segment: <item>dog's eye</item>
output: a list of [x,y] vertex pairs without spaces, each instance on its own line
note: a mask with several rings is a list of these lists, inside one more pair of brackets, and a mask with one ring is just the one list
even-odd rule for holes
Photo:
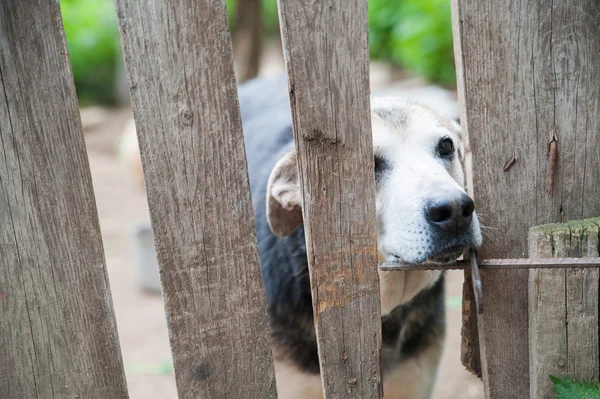
[[380,180],[385,171],[389,169],[389,163],[384,158],[377,156],[374,157],[374,161],[375,175],[376,181]]
[[445,137],[447,138],[444,138],[439,142],[437,150],[440,156],[445,157],[450,157],[454,152],[454,145],[453,141],[449,138]]

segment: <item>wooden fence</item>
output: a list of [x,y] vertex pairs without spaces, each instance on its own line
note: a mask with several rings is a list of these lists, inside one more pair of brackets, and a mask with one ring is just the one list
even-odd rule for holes
[[[179,398],[238,398],[277,397],[256,241],[228,27],[223,0],[117,0],[118,15],[143,163],[177,382]],[[58,2],[4,0],[0,5],[0,345],[0,398],[127,398],[127,393],[89,170]],[[470,133],[474,178],[469,179],[485,223],[502,230],[487,237],[484,256],[524,257],[527,249],[527,231],[532,225],[600,215],[600,75],[600,10],[595,0],[553,2],[452,0],[463,127]],[[374,193],[369,105],[367,17],[367,0],[279,0],[279,4],[300,177],[321,370],[326,398],[381,398],[380,356],[381,342]],[[481,362],[488,397],[523,397],[529,395],[529,354],[527,272],[481,271],[487,300],[483,320],[467,319],[468,364]],[[558,139],[560,154],[552,192],[545,194],[548,141]],[[513,155],[519,160],[507,174],[501,168]],[[476,326],[485,331],[478,346]]]
[[[600,216],[600,86],[600,4],[595,0],[565,0],[549,2],[512,0],[500,1],[452,0],[453,24],[462,126],[469,135],[473,175],[469,185],[484,225],[491,227],[485,232],[482,258],[527,258],[529,229],[535,225]],[[470,289],[466,289],[465,314],[469,315],[464,330],[465,363],[483,374],[487,396],[494,398],[521,398],[530,395],[530,338],[529,309],[529,270],[480,270],[487,307],[478,324],[474,317],[474,305],[469,298]],[[503,171],[511,159],[517,160],[508,170]],[[478,327],[484,339],[478,342]],[[551,392],[546,392],[537,397],[549,397]]]

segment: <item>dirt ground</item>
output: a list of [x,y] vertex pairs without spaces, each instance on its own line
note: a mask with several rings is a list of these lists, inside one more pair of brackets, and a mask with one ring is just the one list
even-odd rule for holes
[[[117,147],[122,130],[132,112],[127,108],[110,110],[102,109],[84,109],[82,115],[100,221],[113,300],[130,395],[131,399],[170,399],[176,397],[176,391],[163,306],[161,296],[143,291],[135,282],[131,230],[140,223],[148,223],[149,217],[145,193],[139,189],[129,171],[117,155]],[[482,382],[465,371],[460,362],[460,347],[462,272],[455,271],[448,274],[447,303],[448,336],[434,395],[434,399],[454,399],[483,398]],[[407,80],[385,66],[372,66],[371,84],[373,89],[392,87],[391,83],[407,86],[415,86],[415,80]],[[262,75],[270,75],[282,70],[282,60],[274,49],[264,55]]]

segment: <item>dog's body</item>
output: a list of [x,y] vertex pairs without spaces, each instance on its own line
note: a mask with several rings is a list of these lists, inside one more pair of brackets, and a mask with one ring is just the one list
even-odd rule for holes
[[[298,181],[286,80],[282,77],[274,80],[253,80],[240,87],[239,94],[259,250],[265,289],[279,397],[283,399],[310,399],[322,397],[312,303]],[[446,119],[424,106],[393,98],[372,99],[373,142],[375,159],[374,168],[377,192],[378,242],[380,260],[397,259],[413,263],[454,261],[467,247],[478,247],[481,243],[478,221],[473,212],[473,203],[464,192],[463,149],[460,129],[456,123]],[[444,278],[439,271],[379,272],[381,296],[383,392],[386,399],[424,399],[430,396],[435,381],[445,333]]]
[[[241,87],[239,92],[260,256],[264,281],[276,368],[278,392],[281,398],[317,398],[322,396],[306,251],[303,226],[298,226],[298,214],[289,217],[292,225],[281,227],[281,212],[300,212],[295,161],[291,116],[284,78],[271,81],[255,80]],[[382,303],[383,365],[384,398],[429,398],[433,386],[442,349],[445,329],[444,282],[442,274],[435,271],[411,272],[380,272]],[[427,114],[429,118],[437,117],[424,107],[402,102],[395,104],[393,100],[374,101],[374,143],[376,156],[391,150],[399,143],[393,143],[395,133],[381,132],[386,129],[399,129],[407,117],[401,108],[416,107],[410,112]],[[381,194],[382,176],[376,176],[378,191],[378,211],[380,218],[385,217],[385,195]],[[398,254],[401,250],[385,242],[380,235],[380,252],[382,258],[389,258],[389,253]],[[462,165],[455,168],[457,186],[463,184]],[[440,125],[448,125],[455,135],[458,126],[440,118]],[[410,253],[402,259],[409,261],[425,261],[414,254]],[[398,230],[415,227],[405,225],[399,219]],[[475,237],[468,245],[476,245],[479,238]],[[386,244],[390,249],[382,249]]]

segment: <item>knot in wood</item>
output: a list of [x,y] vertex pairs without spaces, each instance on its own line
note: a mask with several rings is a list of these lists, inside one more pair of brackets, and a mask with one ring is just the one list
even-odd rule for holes
[[209,379],[212,374],[213,374],[212,367],[209,363],[205,362],[204,362],[195,367],[192,371],[192,379],[198,381],[203,381]]
[[193,113],[189,108],[185,108],[181,113],[181,119],[183,124],[186,125],[191,125],[193,122]]
[[333,145],[338,143],[339,141],[337,137],[332,137],[326,132],[319,129],[313,129],[312,132],[306,132],[303,136],[306,141],[318,141],[324,143]]
[[559,367],[563,367],[567,364],[566,363],[565,359],[561,358],[559,358],[558,361],[558,365]]

